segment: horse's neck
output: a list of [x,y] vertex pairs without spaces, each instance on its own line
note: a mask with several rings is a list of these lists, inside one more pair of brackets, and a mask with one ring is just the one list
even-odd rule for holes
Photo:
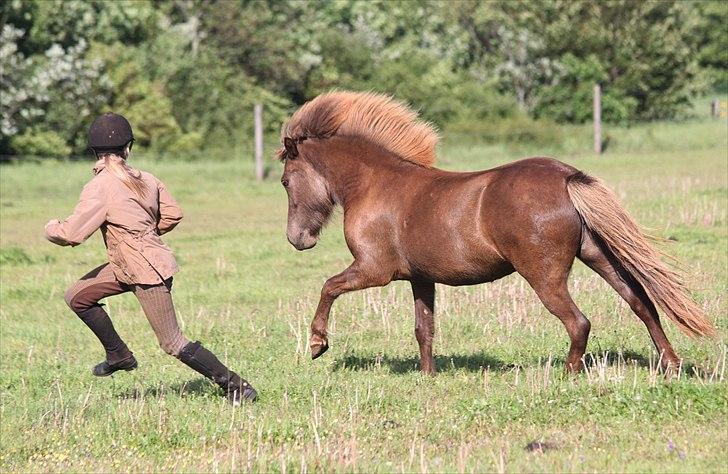
[[376,145],[372,145],[362,140],[346,141],[339,139],[328,139],[317,155],[322,160],[317,168],[322,171],[338,204],[342,205],[345,210],[368,193],[380,187],[390,186],[393,180],[404,180],[411,179],[407,169],[416,166],[409,163]]

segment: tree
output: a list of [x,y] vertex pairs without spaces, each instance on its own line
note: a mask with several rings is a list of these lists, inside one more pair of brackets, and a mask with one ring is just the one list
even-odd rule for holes
[[[653,2],[634,2],[630,0],[569,2],[564,0],[542,1],[530,5],[534,15],[529,21],[532,29],[541,28],[549,56],[562,63],[568,58],[571,63],[572,77],[562,77],[562,85],[577,97],[580,77],[572,74],[580,69],[574,67],[574,60],[587,61],[606,73],[602,85],[605,95],[615,101],[613,109],[624,111],[614,116],[630,120],[651,120],[675,117],[681,113],[698,90],[696,58],[690,44],[690,30],[692,18],[689,6],[682,2],[671,1]],[[550,114],[548,107],[541,107],[538,113],[544,115]]]
[[[18,42],[23,37],[24,31],[5,24],[1,34],[3,44],[0,50],[0,83],[3,89],[0,100],[2,106],[1,121],[0,154],[28,154],[38,152],[39,137],[50,138],[50,142],[71,145],[78,143],[83,132],[83,123],[98,111],[104,101],[105,84],[101,77],[100,63],[83,59],[87,46],[84,41],[66,49],[55,43],[43,53],[27,57],[19,51]],[[54,154],[62,156],[68,154],[70,147],[56,147]],[[19,140],[10,140],[17,135],[26,138]],[[67,119],[74,116],[74,120]]]
[[591,119],[591,95],[594,82],[603,85],[603,119],[616,123],[679,117],[696,94],[710,87],[728,90],[728,8],[721,2],[562,0],[534,0],[529,2],[462,0],[455,2],[369,0],[279,0],[138,0],[131,2],[64,0],[9,0],[0,4],[0,87],[0,153],[81,153],[85,147],[85,130],[95,115],[110,108],[129,116],[138,132],[138,145],[158,153],[182,153],[203,148],[229,149],[251,134],[250,110],[256,101],[266,104],[266,128],[274,133],[295,105],[336,87],[389,93],[421,110],[422,115],[443,128],[461,127],[475,130],[467,122],[489,123],[508,116],[520,124],[532,118],[550,118],[563,122],[580,123]]
[[138,2],[125,6],[117,3],[72,1],[24,2],[16,0],[3,4],[2,46],[0,50],[0,81],[3,85],[0,146],[0,153],[25,154],[42,150],[50,154],[51,146],[43,148],[38,145],[44,140],[53,144],[54,155],[65,155],[71,152],[80,153],[85,150],[85,131],[90,122],[109,103],[109,96],[114,84],[103,74],[104,62],[88,56],[90,43],[96,41],[124,40],[128,42],[143,41],[150,36],[149,28],[156,24],[156,13],[149,2]]
[[[533,2],[459,3],[454,15],[461,26],[468,32],[470,45],[463,64],[485,77],[505,72],[502,83],[503,91],[515,95],[534,115],[555,116],[567,121],[582,121],[586,116],[579,112],[566,112],[556,98],[574,101],[588,99],[581,92],[584,80],[593,79],[595,74],[602,78],[605,95],[610,101],[614,120],[648,120],[674,117],[682,112],[698,90],[696,56],[691,45],[691,23],[694,19],[690,5],[677,1],[637,2],[629,0],[600,1],[538,0]],[[583,105],[574,103],[574,111]],[[584,75],[585,67],[593,72]],[[536,104],[543,99],[545,104]]]
[[728,25],[728,5],[720,1],[693,1],[689,6],[696,18],[693,29],[693,43],[697,52],[697,59],[710,87],[722,92],[728,92],[728,32],[726,25]]

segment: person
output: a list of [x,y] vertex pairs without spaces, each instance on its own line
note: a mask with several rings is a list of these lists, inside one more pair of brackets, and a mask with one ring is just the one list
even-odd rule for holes
[[214,354],[197,342],[190,342],[180,330],[176,317],[171,294],[173,275],[179,270],[172,252],[159,237],[172,230],[182,219],[182,211],[163,183],[151,174],[133,168],[127,163],[134,140],[131,125],[122,115],[107,113],[95,119],[88,132],[88,145],[97,159],[93,171],[95,175],[82,190],[79,201],[72,215],[64,221],[53,219],[44,227],[47,240],[62,246],[77,246],[100,228],[107,250],[108,262],[94,269],[77,281],[65,294],[66,303],[93,332],[106,350],[106,359],[91,369],[94,376],[104,377],[121,370],[129,371],[137,368],[138,364],[133,354],[116,331],[109,316],[99,301],[110,296],[131,292],[136,296],[163,350],[220,386],[233,405],[239,405],[242,400],[255,400],[258,394],[249,383],[224,365]]

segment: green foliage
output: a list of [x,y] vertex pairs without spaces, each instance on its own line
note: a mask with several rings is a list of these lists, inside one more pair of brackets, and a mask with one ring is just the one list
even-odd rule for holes
[[303,2],[292,0],[269,2],[246,1],[242,2],[230,2],[219,0],[202,4],[199,11],[200,27],[206,36],[206,44],[214,49],[214,55],[237,72],[253,79],[261,86],[274,94],[293,98],[294,102],[303,100],[302,92],[308,68],[319,60],[314,51],[311,51],[311,37],[316,28],[328,26],[316,19],[319,2]]
[[699,2],[693,2],[689,5],[697,11],[695,15],[696,19],[693,30],[694,42],[698,51],[698,61],[711,87],[721,92],[728,92],[728,34],[725,29],[728,22],[728,7],[722,1],[703,1]]
[[22,134],[13,136],[10,140],[10,148],[17,154],[23,156],[49,156],[63,158],[70,156],[71,148],[66,143],[64,139],[55,132],[49,131],[40,131],[36,132],[28,130]]
[[[590,55],[584,59],[580,59],[568,52],[561,59],[562,68],[555,83],[545,86],[540,95],[539,103],[534,109],[534,116],[539,117],[547,117],[558,122],[567,123],[584,123],[592,120],[593,114],[593,90],[594,84],[608,84],[608,73],[595,55]],[[602,119],[607,122],[618,123],[628,123],[634,115],[638,105],[635,98],[628,96],[621,95],[618,88],[607,87],[602,94]]]
[[[560,121],[579,122],[586,120],[586,111],[591,105],[590,88],[596,80],[600,81],[604,92],[606,118],[611,121],[651,120],[681,116],[700,87],[694,42],[691,34],[697,11],[684,2],[634,2],[627,0],[604,2],[593,0],[574,2],[567,0],[541,0],[536,2],[500,4],[494,10],[491,3],[481,4],[462,3],[458,8],[460,24],[471,32],[470,60],[483,75],[498,75],[505,90],[516,95],[525,109],[537,116],[550,116]],[[487,69],[478,68],[477,63],[489,65]]]
[[473,81],[436,56],[432,51],[418,50],[404,54],[375,55],[367,45],[363,33],[338,30],[328,30],[317,36],[323,61],[310,72],[308,95],[314,96],[334,88],[387,93],[410,104],[421,112],[424,118],[442,127],[455,121],[488,119],[511,116],[515,111],[515,100],[497,92],[494,86]]
[[83,139],[86,132],[84,124],[92,119],[101,106],[108,84],[102,76],[99,63],[84,57],[87,51],[86,43],[81,42],[65,50],[55,43],[42,54],[27,57],[19,51],[23,31],[4,24],[2,32],[3,45],[0,51],[0,82],[3,86],[3,92],[0,96],[1,110],[0,153],[20,153],[10,147],[12,136],[48,132],[61,137],[66,144],[72,147]]
[[506,144],[513,148],[526,147],[539,147],[549,150],[558,150],[562,147],[564,130],[553,122],[545,119],[534,120],[522,115],[499,120],[472,121],[454,122],[451,126],[451,131],[448,135],[448,140],[462,141],[470,143]]
[[524,114],[536,119],[578,124],[590,121],[593,82],[602,84],[604,121],[623,124],[689,115],[693,97],[710,89],[728,90],[728,35],[723,27],[728,19],[728,9],[720,2],[664,2],[539,0],[529,2],[335,1],[212,1],[142,0],[131,2],[65,0],[8,0],[1,5],[0,58],[0,154],[16,154],[11,138],[53,132],[76,154],[84,153],[86,128],[97,114],[110,109],[128,116],[137,132],[139,147],[163,155],[220,156],[248,146],[252,136],[252,106],[263,102],[266,134],[273,140],[286,116],[306,100],[331,89],[373,90],[391,94],[419,109],[424,117],[444,129],[483,129],[483,124]]
[[227,149],[245,140],[252,140],[253,126],[253,106],[257,103],[264,103],[264,117],[267,134],[277,134],[280,130],[280,125],[289,112],[291,106],[289,101],[257,85],[243,73],[224,63],[210,50],[204,48],[199,51],[196,60],[181,67],[170,77],[167,83],[168,92],[176,106],[173,113],[184,130],[195,131],[203,137],[206,147],[213,149]]
[[165,152],[171,156],[182,158],[188,158],[197,155],[200,151],[204,143],[202,134],[198,132],[190,132],[182,135],[166,148]]
[[12,22],[18,21],[26,30],[21,51],[26,54],[41,53],[56,44],[64,49],[71,48],[81,42],[99,41],[105,43],[122,42],[129,45],[141,43],[151,37],[157,28],[158,16],[151,1],[147,0],[137,0],[133,2],[109,2],[98,0],[89,1],[77,0],[57,0],[27,1],[11,0],[7,8]]

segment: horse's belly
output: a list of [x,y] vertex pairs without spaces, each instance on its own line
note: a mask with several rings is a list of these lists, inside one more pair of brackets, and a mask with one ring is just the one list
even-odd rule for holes
[[460,272],[456,271],[450,272],[440,275],[433,275],[433,280],[438,283],[454,286],[472,285],[494,281],[510,274],[514,272],[514,268],[508,262],[504,262],[497,266],[475,272]]
[[464,255],[457,252],[428,252],[420,254],[413,259],[412,275],[423,277],[435,282],[453,286],[470,285],[493,281],[513,273],[514,269],[512,265],[495,252],[490,252],[480,248],[480,252],[469,255]]

